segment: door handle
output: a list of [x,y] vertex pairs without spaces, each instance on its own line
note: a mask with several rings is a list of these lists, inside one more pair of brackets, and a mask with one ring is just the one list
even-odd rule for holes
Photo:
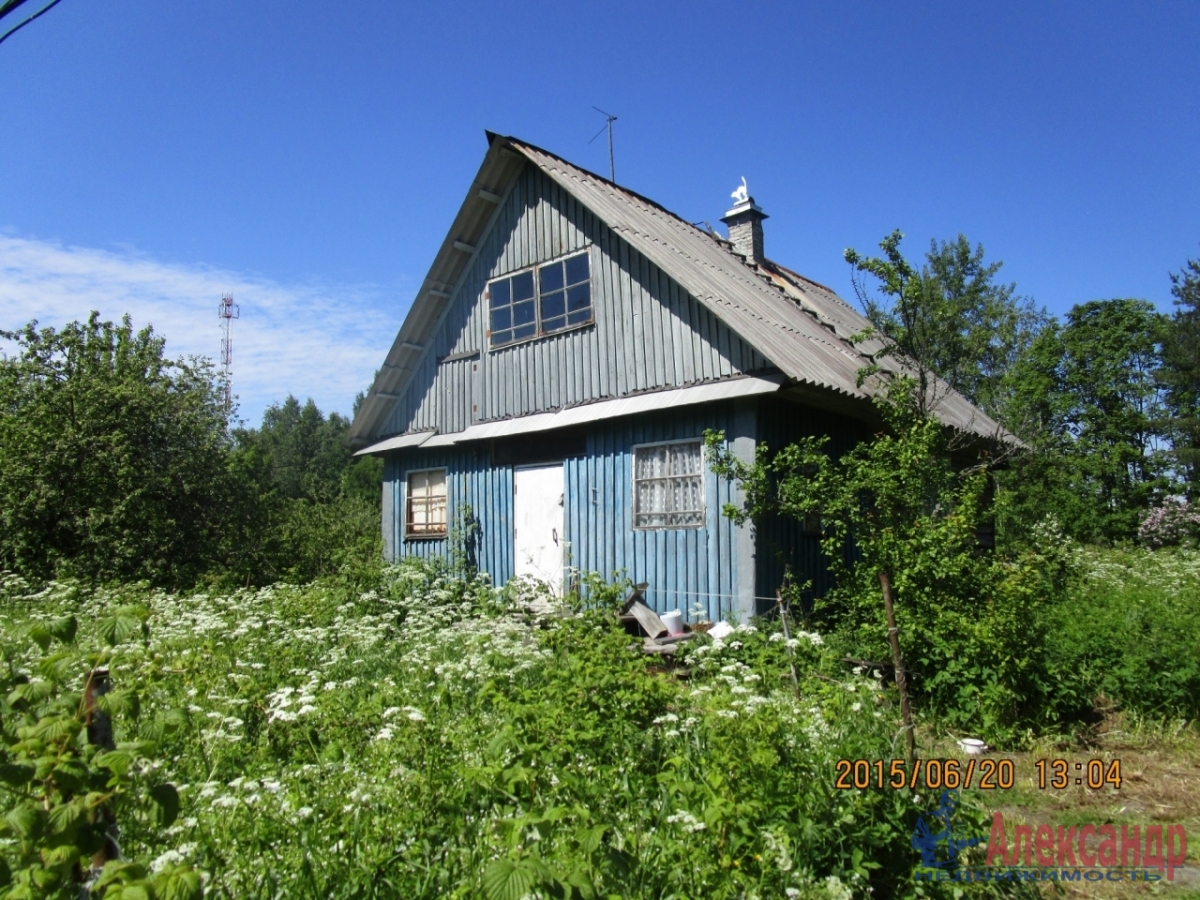
[[554,543],[557,545],[559,541],[556,528],[552,528],[552,535]]

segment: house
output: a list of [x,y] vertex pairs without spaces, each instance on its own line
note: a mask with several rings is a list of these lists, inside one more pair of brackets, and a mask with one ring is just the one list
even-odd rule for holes
[[[741,188],[724,218],[729,239],[687,223],[658,204],[519,139],[488,133],[489,146],[478,173],[350,430],[359,453],[384,457],[383,538],[388,558],[443,555],[472,522],[470,553],[497,584],[516,576],[533,576],[560,590],[572,571],[617,572],[649,585],[648,602],[657,609],[701,610],[707,618],[747,617],[771,604],[786,562],[819,584],[827,577],[815,534],[796,521],[738,526],[720,514],[723,504],[740,501],[738,491],[705,468],[703,431],[721,429],[737,455],[751,460],[760,441],[777,448],[803,434],[827,434],[842,451],[871,434],[879,419],[857,376],[879,344],[850,342],[869,323],[835,293],[764,256],[763,211]],[[956,393],[948,393],[936,412],[948,426],[985,437],[999,426]]]

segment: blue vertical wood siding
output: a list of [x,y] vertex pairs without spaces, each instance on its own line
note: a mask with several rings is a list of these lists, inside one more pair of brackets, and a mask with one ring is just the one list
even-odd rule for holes
[[[769,368],[765,359],[677,284],[536,168],[526,165],[503,200],[491,229],[485,234],[403,396],[399,398],[378,436],[435,428],[444,433],[460,431],[472,422],[525,415],[640,391],[705,382]],[[586,327],[490,351],[487,344],[488,315],[484,293],[488,280],[565,254],[589,248],[595,323]],[[480,355],[472,361],[460,358],[475,351]]]
[[[412,557],[429,558],[447,556],[451,541],[461,540],[460,528],[469,509],[477,527],[472,553],[478,569],[488,573],[496,584],[502,585],[513,576],[512,505],[512,468],[506,466],[492,467],[486,447],[470,447],[465,449],[454,448],[438,451],[403,451],[390,455],[385,462],[385,489],[391,491],[396,514],[390,523],[385,522],[383,527],[391,529],[392,545],[397,548],[395,558]],[[445,539],[427,539],[405,540],[403,535],[404,517],[403,490],[407,472],[438,467],[447,468],[448,517],[451,524],[450,533]]]
[[[734,404],[727,402],[596,423],[588,432],[586,455],[564,460],[566,564],[582,572],[596,572],[606,578],[616,574],[650,584],[646,601],[659,612],[679,608],[690,621],[695,607],[701,607],[700,618],[724,619],[737,607],[738,571],[754,562],[737,558],[736,526],[720,512],[733,498],[732,486],[705,469],[705,526],[696,528],[634,530],[633,523],[632,461],[635,444],[702,438],[706,429],[723,430],[732,439],[736,425]],[[512,501],[512,466],[492,466],[487,449],[407,450],[391,454],[384,469],[397,512],[392,534],[399,556],[435,557],[447,553],[449,540],[402,540],[402,484],[408,471],[445,466],[448,470],[448,497],[451,521],[460,520],[463,508],[470,505],[479,527],[477,563],[498,584],[504,584],[513,574]]]

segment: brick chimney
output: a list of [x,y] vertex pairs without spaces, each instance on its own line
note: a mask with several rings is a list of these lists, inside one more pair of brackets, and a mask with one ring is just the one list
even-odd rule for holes
[[743,256],[752,264],[760,263],[765,259],[762,221],[768,217],[747,193],[744,177],[741,186],[732,194],[735,204],[720,221],[728,226],[729,239],[733,245],[734,251]]

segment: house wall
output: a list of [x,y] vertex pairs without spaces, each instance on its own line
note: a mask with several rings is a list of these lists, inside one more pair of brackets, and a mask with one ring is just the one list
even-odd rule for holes
[[[564,460],[565,537],[568,550],[567,565],[607,577],[621,572],[635,583],[648,582],[647,603],[659,611],[680,608],[690,620],[693,606],[703,607],[703,617],[722,619],[733,613],[744,619],[754,611],[754,544],[747,526],[740,528],[720,514],[723,504],[740,500],[732,486],[706,471],[704,528],[633,530],[632,458],[634,445],[701,437],[706,429],[725,430],[728,440],[753,446],[754,400],[706,405],[595,423],[586,434],[586,453]],[[493,465],[487,447],[447,451],[402,450],[387,457],[384,488],[396,513],[388,526],[396,557],[445,555],[449,541],[402,540],[404,479],[407,471],[445,465],[448,469],[448,500],[451,514],[469,504],[478,522],[477,565],[501,585],[513,575],[512,502],[512,465]]]
[[[460,431],[474,422],[531,414],[651,389],[701,383],[768,368],[766,360],[677,284],[536,168],[527,164],[502,201],[490,230],[485,233],[412,379],[376,437],[435,428],[444,433]],[[484,293],[488,280],[585,248],[590,248],[595,323],[580,329],[492,350],[487,347],[488,314]]]

